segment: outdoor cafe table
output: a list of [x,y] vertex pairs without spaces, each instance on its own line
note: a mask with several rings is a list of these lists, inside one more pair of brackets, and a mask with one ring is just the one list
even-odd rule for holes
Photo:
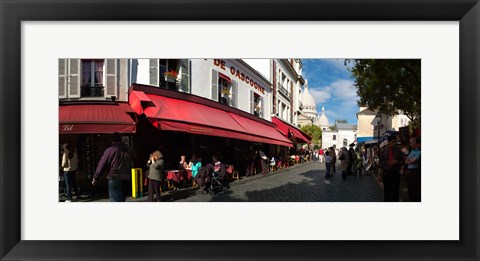
[[192,172],[191,169],[186,169],[186,173],[185,171],[183,174],[178,170],[167,170],[165,171],[166,177],[169,180],[173,181],[177,183],[181,183],[181,182],[190,180],[192,176]]

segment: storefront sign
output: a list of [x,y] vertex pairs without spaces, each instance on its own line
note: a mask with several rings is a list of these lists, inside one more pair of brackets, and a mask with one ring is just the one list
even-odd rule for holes
[[195,127],[190,127],[190,131],[194,133],[212,134],[210,133],[212,133],[212,129],[205,128]]
[[[229,71],[231,75],[248,84],[263,94],[265,94],[265,88],[259,84],[253,79],[249,76],[243,72],[237,69],[233,66],[230,66]],[[214,65],[226,71],[225,61],[220,59],[214,59]]]
[[68,132],[73,130],[74,125],[72,124],[66,124],[61,126],[61,131],[64,132]]

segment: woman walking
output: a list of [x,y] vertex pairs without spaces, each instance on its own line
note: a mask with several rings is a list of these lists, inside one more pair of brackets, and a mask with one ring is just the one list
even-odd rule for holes
[[65,202],[71,202],[72,198],[72,194],[73,184],[76,184],[75,180],[76,176],[75,174],[78,168],[78,161],[77,156],[71,145],[70,145],[66,143],[63,147],[62,166],[64,171],[64,178],[66,189],[66,198]]

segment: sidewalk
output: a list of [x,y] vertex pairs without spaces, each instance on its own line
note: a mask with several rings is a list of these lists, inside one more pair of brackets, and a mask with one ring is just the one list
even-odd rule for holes
[[[238,180],[234,180],[229,183],[230,187],[234,187],[239,185],[248,183],[264,178],[274,175],[276,175],[304,166],[318,162],[316,161],[308,161],[308,162],[297,164],[284,169],[273,172],[268,174],[264,176],[261,174],[257,174],[253,176],[247,177],[243,176]],[[166,191],[161,193],[162,202],[172,202],[179,199],[183,199],[191,196],[195,196],[199,189],[197,188],[190,187],[177,190],[172,190]],[[94,197],[86,199],[77,199],[72,202],[109,202],[108,197]],[[148,196],[144,196],[139,198],[127,197],[126,202],[148,202]]]

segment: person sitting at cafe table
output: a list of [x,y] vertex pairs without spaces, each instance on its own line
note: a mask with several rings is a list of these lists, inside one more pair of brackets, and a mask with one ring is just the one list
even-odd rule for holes
[[199,170],[202,166],[202,157],[200,156],[197,158],[195,154],[192,155],[191,164],[192,162],[191,168],[192,172],[192,176],[194,179],[197,175]]
[[188,168],[191,169],[192,169],[192,166],[196,163],[197,159],[196,158],[196,154],[192,154],[192,156],[188,164]]
[[188,168],[188,164],[186,160],[186,156],[184,154],[183,156],[182,154],[181,159],[179,163],[179,167],[180,169],[184,169]]

